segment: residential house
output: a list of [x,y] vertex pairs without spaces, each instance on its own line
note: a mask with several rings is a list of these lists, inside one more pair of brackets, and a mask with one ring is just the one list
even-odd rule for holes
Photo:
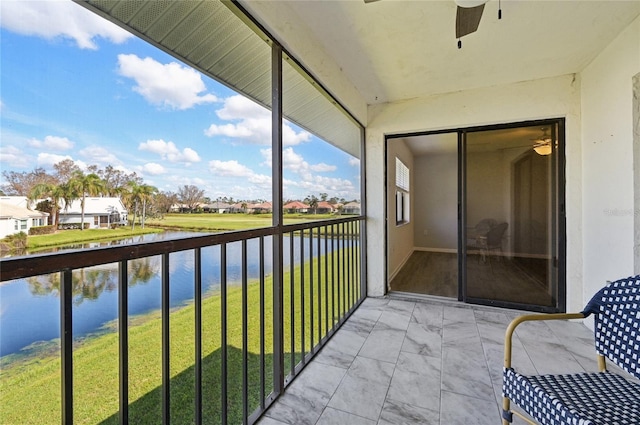
[[282,207],[289,213],[307,213],[309,209],[309,205],[303,203],[299,201],[292,201],[287,203]]
[[336,211],[336,207],[327,201],[319,201],[316,208],[315,207],[315,212],[318,214],[330,214]]
[[232,205],[224,202],[218,201],[216,201],[210,204],[206,204],[202,209],[206,212],[210,212],[217,213],[221,214],[230,212]]
[[272,211],[272,206],[271,202],[266,202],[265,200],[265,202],[249,204],[247,206],[247,212],[250,213],[260,214],[263,213],[271,213]]
[[[49,213],[32,210],[20,205],[26,205],[26,198],[23,198],[25,202],[13,202],[16,201],[21,201],[16,199],[8,200],[3,196],[0,200],[0,239],[5,238],[6,236],[23,232],[28,234],[31,227],[43,226],[47,224]],[[22,198],[20,197],[12,197],[15,198]]]
[[354,201],[344,204],[342,207],[342,213],[345,214],[349,214],[360,215],[361,213],[361,207],[360,203]]
[[[85,200],[84,213],[84,224],[90,228],[105,228],[116,225],[127,225],[128,215],[126,208],[119,197],[87,197]],[[65,208],[61,206],[59,213],[60,217],[59,224],[60,228],[68,228],[79,227],[82,219],[81,199],[77,199]]]

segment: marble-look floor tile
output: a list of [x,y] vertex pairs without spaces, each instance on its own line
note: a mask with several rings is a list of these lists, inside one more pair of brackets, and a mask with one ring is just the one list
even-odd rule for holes
[[484,352],[479,348],[472,350],[468,347],[464,348],[443,347],[442,372],[442,389],[448,391],[466,395],[480,399],[493,400],[493,388],[491,379],[484,355]]
[[287,392],[299,395],[300,397],[312,400],[322,405],[326,405],[335,392],[341,381],[346,373],[346,369],[315,362],[311,362],[292,383],[287,389]]
[[289,424],[315,424],[322,412],[341,382],[346,370],[341,368],[320,363],[311,362],[293,382],[287,388],[285,392],[267,412],[267,417]]
[[266,411],[266,416],[286,424],[295,425],[314,425],[317,421],[326,405],[316,399],[309,399],[302,395],[291,392],[286,392]]
[[372,420],[366,418],[342,411],[327,407],[321,416],[316,425],[376,425],[376,421]]
[[439,358],[441,356],[442,346],[442,341],[441,330],[434,330],[426,325],[418,323],[410,323],[407,330],[401,349],[401,351],[430,356]]
[[383,407],[378,425],[439,425],[440,421],[439,407],[433,410],[422,408],[405,403],[387,399]]
[[381,311],[386,307],[390,300],[386,297],[367,297],[361,304],[360,308],[374,309],[378,309]]
[[256,425],[286,425],[286,423],[271,418],[267,416],[263,416],[260,420],[256,422]]
[[406,331],[408,325],[411,318],[411,312],[401,311],[394,311],[384,310],[380,316],[376,324],[376,327],[381,328],[395,329],[403,331]]
[[562,344],[543,341],[537,341],[535,344],[532,340],[523,341],[523,345],[536,368],[538,374],[556,374],[579,373],[586,372],[580,364],[573,356],[570,352],[566,350]]
[[437,410],[440,404],[440,390],[441,374],[439,361],[440,359],[404,352],[400,354],[391,382],[387,396],[387,400],[393,400],[432,410]]
[[331,399],[328,406],[340,410],[377,421],[384,402],[394,368],[393,364],[366,358],[357,357]]
[[[390,425],[401,424],[479,425],[500,423],[502,374],[504,346],[503,337],[508,322],[523,312],[472,306],[459,307],[453,302],[389,300],[385,297],[366,300],[335,335],[257,424],[263,425],[306,424]],[[558,321],[546,323],[528,323],[517,331],[513,339],[512,366],[522,374],[553,373],[567,373],[586,370],[596,366],[592,332],[579,322]],[[514,425],[525,423],[515,417]]]
[[501,423],[501,416],[497,405],[493,402],[455,393],[443,391],[440,418],[440,425],[456,424],[473,425],[495,425]]
[[351,364],[365,342],[366,338],[359,333],[348,329],[340,329],[316,356],[314,361],[325,364],[341,367],[347,369]]
[[454,322],[458,322],[475,323],[475,316],[473,308],[461,307],[457,307],[445,306],[443,311],[444,315],[444,320]]
[[479,346],[481,342],[476,323],[475,322],[455,321],[445,318],[443,326],[443,346],[467,346],[471,345],[475,346]]
[[[357,333],[364,338],[368,337],[369,334],[372,330],[376,324],[378,319],[382,312],[373,310],[371,311],[372,315],[371,316],[361,315],[354,315],[342,326],[341,330],[349,330]],[[375,315],[375,319],[371,318]]]
[[425,303],[416,303],[412,314],[411,323],[416,323],[421,324],[430,329],[442,331],[443,319],[444,313],[443,306],[439,306]]
[[392,363],[396,362],[402,346],[405,336],[405,332],[401,330],[395,329],[379,328],[376,326],[364,343],[359,353],[360,356],[383,361]]
[[411,314],[414,308],[416,303],[412,301],[405,301],[401,300],[391,299],[384,310],[388,311],[403,312]]

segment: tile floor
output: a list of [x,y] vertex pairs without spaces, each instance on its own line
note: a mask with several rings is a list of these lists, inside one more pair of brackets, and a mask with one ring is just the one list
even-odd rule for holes
[[[501,379],[504,332],[509,321],[522,312],[445,301],[368,298],[289,387],[286,392],[265,414],[258,424],[263,425],[293,424],[298,425],[367,425],[432,424],[447,425],[500,424],[501,398]],[[580,322],[534,322],[521,325],[514,340],[513,366],[525,373],[547,373],[587,371],[597,370],[591,332]],[[515,419],[513,424],[524,424],[521,420]]]

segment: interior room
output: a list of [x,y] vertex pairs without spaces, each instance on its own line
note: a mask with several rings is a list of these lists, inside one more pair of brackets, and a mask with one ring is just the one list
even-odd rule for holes
[[565,243],[558,238],[557,205],[563,204],[562,193],[557,193],[557,166],[563,146],[559,141],[557,123],[521,124],[511,128],[485,129],[480,131],[448,132],[387,139],[387,199],[390,216],[397,205],[396,162],[401,155],[405,162],[412,164],[410,189],[412,212],[406,220],[388,220],[388,231],[390,251],[398,244],[414,244],[408,257],[397,259],[390,255],[389,274],[389,290],[458,299],[481,299],[491,304],[505,302],[559,310],[558,299],[558,268],[564,266],[557,261],[557,249]]

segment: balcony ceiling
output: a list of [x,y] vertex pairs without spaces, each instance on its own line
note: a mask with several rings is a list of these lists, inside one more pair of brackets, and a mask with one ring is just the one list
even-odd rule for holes
[[[462,49],[458,50],[455,35],[456,4],[452,1],[419,1],[381,0],[366,4],[363,0],[343,1],[296,1],[268,2],[261,7],[277,8],[277,12],[257,18],[276,35],[292,22],[303,25],[339,66],[368,104],[374,104],[569,74],[580,72],[605,47],[640,14],[640,1],[527,1],[501,0],[503,19],[498,20],[498,0],[490,0],[486,5],[478,31],[462,39]],[[254,9],[251,1],[242,1],[249,10]],[[272,16],[277,22],[268,22]]]

